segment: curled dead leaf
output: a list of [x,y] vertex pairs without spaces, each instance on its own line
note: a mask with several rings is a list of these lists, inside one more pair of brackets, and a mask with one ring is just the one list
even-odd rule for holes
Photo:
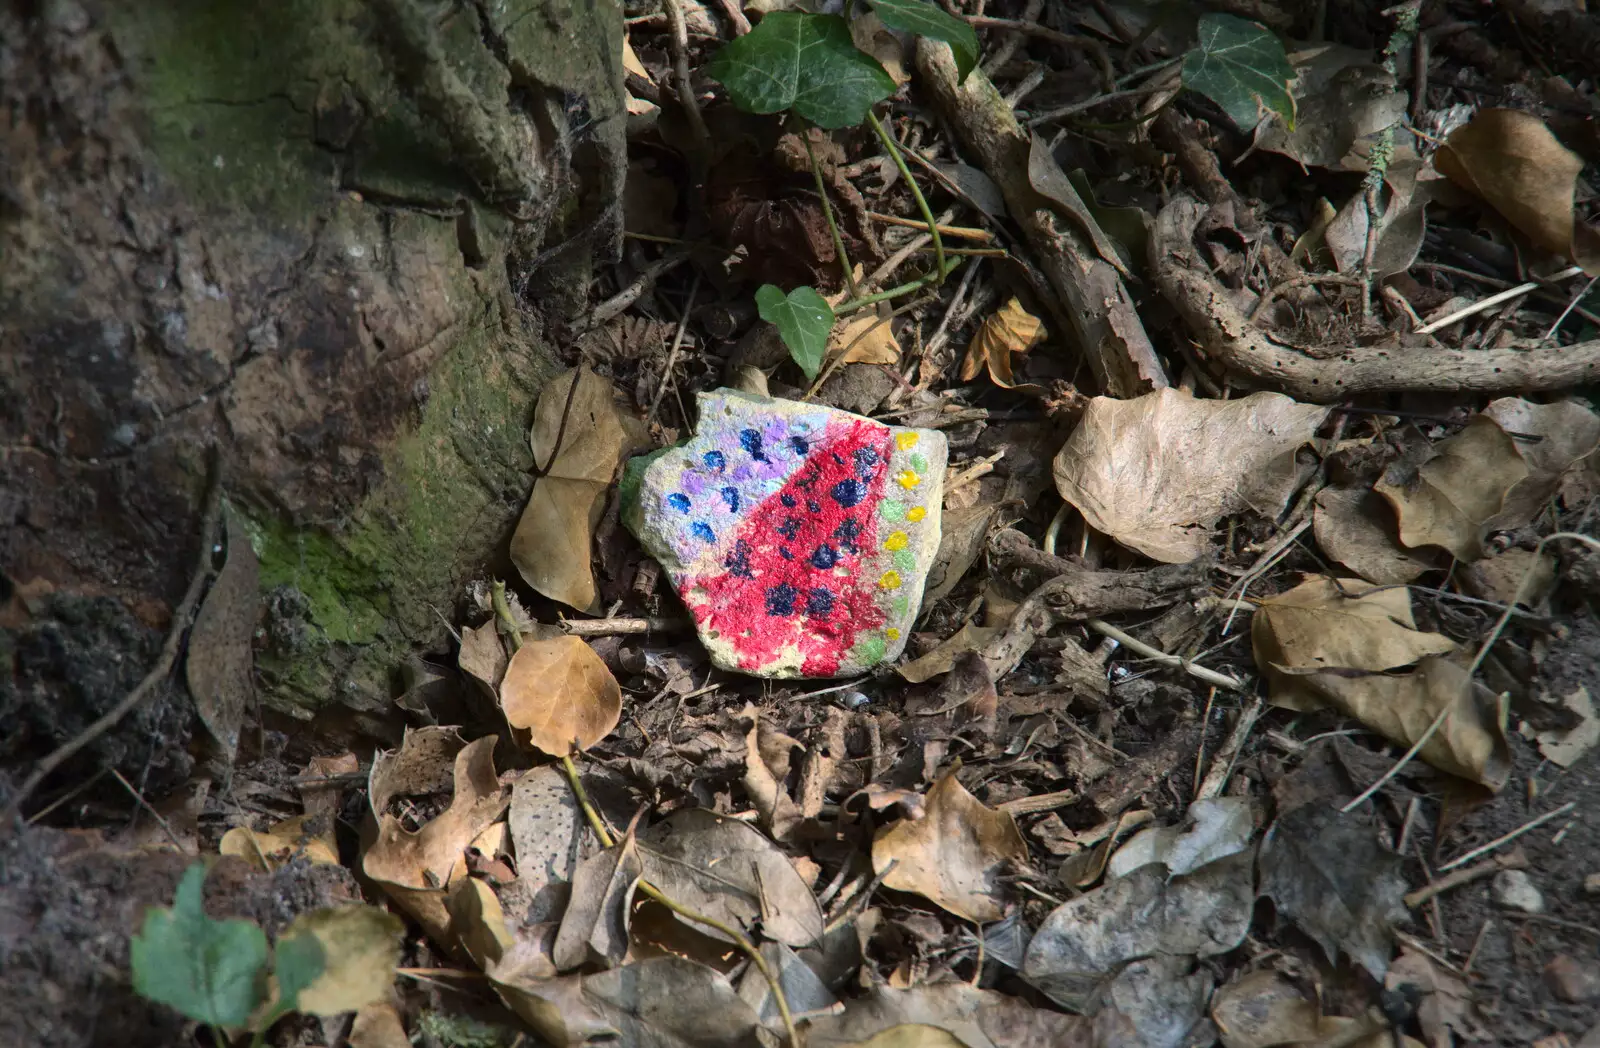
[[950,912],[967,919],[982,922],[997,920],[1005,913],[1000,877],[1012,862],[1026,862],[1028,848],[1011,814],[988,808],[963,787],[952,770],[944,774],[929,791],[922,818],[897,822],[877,833],[872,852],[874,871],[884,874],[884,886],[919,894]]
[[262,871],[269,872],[302,855],[314,863],[339,865],[338,850],[334,838],[334,820],[331,815],[323,814],[318,816],[301,815],[282,820],[264,831],[254,831],[247,827],[234,827],[224,834],[218,846],[219,854],[240,857]]
[[509,725],[529,732],[528,744],[555,757],[588,749],[615,729],[621,713],[621,688],[603,661],[583,639],[572,635],[524,643],[511,659],[501,683],[500,698]]
[[843,354],[838,363],[896,364],[900,360],[901,349],[894,335],[891,321],[868,308],[849,315],[835,328],[829,339],[826,352],[827,357],[832,358]]
[[450,918],[445,902],[446,889],[467,874],[465,852],[482,831],[500,818],[508,803],[508,791],[501,786],[492,761],[497,736],[487,736],[464,746],[454,759],[454,796],[448,809],[416,831],[408,831],[396,817],[380,812],[378,837],[362,858],[362,871],[385,891],[400,907],[412,915],[435,942],[448,945]]
[[1481,415],[1474,418],[1463,431],[1437,446],[1435,456],[1408,475],[1392,470],[1374,485],[1374,490],[1389,502],[1398,516],[1400,540],[1408,547],[1440,546],[1461,560],[1474,561],[1483,555],[1483,542],[1490,520],[1499,514],[1511,489],[1529,475],[1528,467],[1517,449],[1515,441],[1495,420]]
[[1434,156],[1438,171],[1484,200],[1534,243],[1545,250],[1572,259],[1592,275],[1600,274],[1600,233],[1575,218],[1575,190],[1584,161],[1561,143],[1540,118],[1530,113],[1502,108],[1483,109],[1466,125],[1453,132]]
[[1318,545],[1325,554],[1370,582],[1381,584],[1405,584],[1435,566],[1423,553],[1414,553],[1402,548],[1395,532],[1394,514],[1379,496],[1368,490],[1325,488],[1314,499],[1313,533]]
[[984,368],[997,385],[1009,388],[1014,385],[1011,356],[1025,354],[1047,336],[1047,331],[1039,318],[1027,312],[1016,297],[1012,297],[1000,310],[985,319],[969,344],[961,369],[961,381],[971,381]]

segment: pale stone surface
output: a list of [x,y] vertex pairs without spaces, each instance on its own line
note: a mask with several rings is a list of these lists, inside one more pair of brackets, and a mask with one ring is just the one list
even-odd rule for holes
[[716,666],[768,677],[832,677],[858,674],[900,655],[919,609],[926,575],[938,546],[948,443],[938,431],[894,427],[832,408],[721,389],[698,396],[699,425],[691,441],[630,463],[624,518],[648,552],[662,564],[695,620],[700,638]]
[[1494,877],[1491,886],[1491,895],[1495,904],[1502,908],[1521,911],[1530,914],[1544,913],[1545,903],[1541,893],[1527,873],[1521,870],[1503,870]]

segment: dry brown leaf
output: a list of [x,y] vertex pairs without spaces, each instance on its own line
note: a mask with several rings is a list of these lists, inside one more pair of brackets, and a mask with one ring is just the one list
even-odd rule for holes
[[458,667],[483,688],[491,699],[496,697],[509,660],[494,620],[477,627],[464,627],[461,632],[460,650],[458,656]]
[[279,942],[308,935],[322,948],[323,970],[313,982],[299,991],[295,1009],[299,1012],[326,1017],[356,1010],[383,999],[390,992],[401,950],[405,924],[396,916],[374,906],[358,905],[319,909],[297,917],[284,932]]
[[1449,654],[1457,649],[1455,643],[1443,635],[1416,630],[1407,588],[1378,588],[1357,579],[1336,580],[1315,575],[1289,591],[1263,601],[1252,616],[1252,640],[1258,665],[1264,672],[1271,667],[1290,670],[1353,670],[1381,672],[1413,665],[1425,656]]
[[905,68],[906,44],[873,13],[868,11],[850,19],[850,32],[856,48],[874,57],[899,87],[905,85],[910,78]]
[[352,1024],[348,1040],[349,1048],[411,1048],[411,1042],[405,1031],[398,1012],[392,1003],[377,1002],[359,1009]]
[[1278,114],[1269,112],[1255,130],[1255,147],[1288,156],[1302,165],[1364,172],[1368,166],[1352,149],[1358,141],[1394,125],[1406,112],[1406,96],[1396,90],[1395,77],[1373,61],[1373,52],[1328,43],[1299,51],[1288,56],[1294,70],[1295,125],[1291,128]]
[[1295,451],[1312,437],[1328,412],[1326,407],[1301,404],[1281,394],[1263,392],[1231,401],[1200,400],[1172,388],[1125,400],[1097,397],[1089,402],[1081,422],[1053,461],[1056,485],[1063,498],[1077,508],[1094,528],[1150,558],[1169,563],[1184,563],[1203,555],[1211,544],[1210,526],[1221,516],[1250,509],[1270,516],[1281,510],[1298,482]]
[[1407,551],[1399,544],[1393,512],[1382,499],[1369,490],[1325,488],[1314,499],[1313,534],[1319,546],[1325,554],[1370,582],[1386,585],[1408,583],[1434,566],[1424,554]]
[[986,318],[969,344],[961,371],[961,381],[971,381],[983,369],[987,369],[992,380],[998,385],[1009,388],[1014,385],[1011,356],[1024,354],[1048,335],[1040,318],[1027,312],[1016,297],[1012,297],[1000,310]]
[[1600,447],[1600,418],[1579,400],[1567,400],[1541,405],[1514,396],[1495,400],[1482,413],[1508,432],[1541,439],[1514,438],[1514,447],[1528,468],[1527,476],[1511,488],[1499,513],[1487,523],[1489,531],[1519,528],[1535,520],[1569,474],[1583,471],[1584,461]]
[[872,850],[874,870],[882,874],[894,862],[881,882],[891,889],[915,892],[964,919],[983,922],[997,920],[1005,913],[1000,877],[1013,862],[1026,862],[1028,848],[1011,814],[987,808],[960,784],[953,769],[942,776],[929,791],[922,819],[900,821],[878,832]]
[[[1261,604],[1252,619],[1252,640],[1257,662],[1270,684],[1273,704],[1301,710],[1333,707],[1405,747],[1416,742],[1446,705],[1453,711],[1418,754],[1435,768],[1499,789],[1509,773],[1509,748],[1505,738],[1505,708],[1484,689],[1473,684],[1471,696],[1463,698],[1470,681],[1460,661],[1443,657],[1456,649],[1448,637],[1416,630],[1407,589],[1376,589],[1358,580],[1334,580],[1318,577]],[[1387,672],[1416,664],[1415,671],[1404,675]]]
[[1576,719],[1571,728],[1540,731],[1535,737],[1542,755],[1551,762],[1564,768],[1572,765],[1600,741],[1600,721],[1587,688],[1581,685],[1558,702]]
[[[559,765],[546,765],[523,774],[514,785],[506,821],[517,859],[519,888],[529,902],[519,915],[524,922],[539,923],[558,919],[567,901],[568,887],[580,862],[602,850]],[[581,778],[592,802],[607,812],[605,795],[612,791],[600,789],[599,767],[586,761]]]
[[603,510],[606,494],[623,460],[648,444],[641,423],[617,409],[611,382],[585,369],[572,369],[551,381],[540,396],[530,437],[536,467],[541,470],[511,542],[510,555],[523,579],[538,592],[583,611],[598,609],[598,593],[590,566],[592,537]]
[[219,843],[218,854],[237,856],[264,872],[269,872],[302,855],[312,862],[335,865],[340,864],[334,833],[334,819],[330,814],[294,816],[278,822],[265,831],[254,831],[246,827],[234,827],[226,832]]
[[375,754],[368,782],[369,804],[374,815],[380,817],[385,814],[391,801],[397,797],[440,793],[451,788],[454,779],[455,760],[465,744],[455,726],[426,726],[421,728],[407,728],[400,747],[393,751],[380,751]]
[[1427,956],[1404,947],[1400,956],[1392,963],[1385,978],[1385,986],[1392,990],[1407,984],[1424,994],[1416,1008],[1417,1018],[1424,1036],[1432,1048],[1450,1048],[1458,1037],[1465,1043],[1481,1042],[1491,1036],[1485,1029],[1471,987],[1460,977],[1435,965]]
[[848,1048],[966,1048],[965,1042],[940,1027],[921,1024],[901,1024],[880,1032],[864,1041],[853,1042]]
[[[639,842],[645,877],[670,898],[699,913],[712,916],[733,927],[749,927],[759,920],[767,937],[800,949],[821,939],[825,923],[816,899],[784,853],[770,840],[748,824],[702,809],[684,809],[641,833]],[[726,941],[719,931],[694,923],[694,930],[719,941]]]
[[941,674],[948,673],[962,654],[971,651],[980,651],[993,640],[1006,632],[1003,626],[979,626],[970,622],[926,654],[903,665],[896,667],[897,672],[910,683],[923,683]]
[[621,709],[621,689],[606,664],[581,637],[566,636],[526,643],[512,656],[500,688],[501,705],[511,727],[529,731],[528,744],[550,755],[560,757],[585,750],[607,736],[618,725]]
[[1501,512],[1510,491],[1530,474],[1513,438],[1492,419],[1481,415],[1473,419],[1459,434],[1438,444],[1435,455],[1408,476],[1393,468],[1373,488],[1388,501],[1398,515],[1400,540],[1408,547],[1441,546],[1460,560],[1473,561],[1484,555],[1482,542],[1492,518]]
[[1461,567],[1457,575],[1462,588],[1471,596],[1501,604],[1519,603],[1535,607],[1548,596],[1555,584],[1555,560],[1547,554],[1511,547],[1501,553]]
[[761,753],[760,740],[762,726],[758,709],[750,704],[741,715],[751,718],[751,726],[746,735],[746,751],[744,780],[747,792],[760,815],[763,824],[776,840],[785,840],[803,820],[801,812],[779,776],[769,765]]
[[461,945],[473,962],[482,970],[497,962],[513,947],[515,940],[498,897],[490,885],[477,877],[464,877],[457,881],[447,897],[446,905],[450,920],[449,936]]
[[309,758],[298,786],[304,811],[307,816],[326,814],[332,819],[337,818],[348,781],[339,781],[358,775],[360,760],[353,752],[346,751],[338,755]]
[[1452,133],[1434,157],[1438,171],[1484,200],[1539,247],[1577,262],[1591,275],[1600,274],[1600,234],[1576,219],[1574,211],[1575,189],[1584,161],[1565,147],[1536,115],[1516,110],[1494,108],[1481,110],[1468,124]]
[[593,962],[604,968],[619,964],[627,954],[629,943],[629,912],[643,868],[635,839],[630,833],[622,842],[587,860],[579,866],[571,884],[570,900],[554,943],[552,959],[559,971],[567,971]]
[[650,83],[655,83],[648,70],[639,59],[633,48],[629,36],[625,33],[622,52],[623,65],[626,73],[635,75]]
[[189,639],[185,659],[186,681],[199,717],[227,762],[231,763],[238,745],[241,724],[253,701],[253,639],[257,623],[260,589],[258,560],[241,517],[230,510],[226,515],[227,557],[198,611]]
[[1263,1048],[1314,1040],[1321,1009],[1293,983],[1275,971],[1260,970],[1245,975],[1233,983],[1218,989],[1212,999],[1211,1016],[1217,1027],[1224,1048]]
[[864,996],[848,1000],[843,1014],[821,1018],[812,1023],[807,1040],[809,1048],[852,1048],[898,1026],[925,1026],[938,1028],[956,1036],[955,1044],[970,1048],[1107,1048],[1112,1046],[1093,1037],[1093,1020],[1037,1008],[1018,999],[956,981],[899,989],[879,984]]
[[896,364],[900,360],[901,349],[894,335],[891,322],[869,309],[859,311],[846,317],[834,330],[830,336],[826,352],[829,358],[844,354],[839,363]]
[[445,904],[446,889],[466,874],[465,851],[484,829],[499,819],[508,804],[508,791],[501,786],[493,766],[493,752],[497,736],[486,736],[463,747],[454,761],[454,796],[448,809],[416,831],[408,831],[396,817],[380,813],[378,837],[363,857],[363,872],[380,886],[401,908],[409,912],[438,944],[449,946],[449,914]]

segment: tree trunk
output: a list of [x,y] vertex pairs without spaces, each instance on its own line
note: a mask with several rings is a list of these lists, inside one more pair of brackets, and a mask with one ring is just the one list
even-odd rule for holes
[[[466,577],[496,556],[529,491],[531,460],[526,435],[536,390],[555,365],[541,334],[556,302],[580,302],[590,256],[615,252],[623,152],[621,13],[616,4],[554,0],[283,0],[279,2],[12,0],[0,12],[0,693],[0,766],[36,759],[112,706],[149,670],[196,564],[212,449],[221,465],[229,527],[247,535],[259,562],[260,619],[253,619],[257,697],[269,708],[304,720],[332,702],[370,713],[389,710],[397,668],[420,646],[441,646],[447,612]],[[83,754],[80,771],[110,765],[169,782],[188,771],[183,752],[193,707],[177,672],[126,726]]]

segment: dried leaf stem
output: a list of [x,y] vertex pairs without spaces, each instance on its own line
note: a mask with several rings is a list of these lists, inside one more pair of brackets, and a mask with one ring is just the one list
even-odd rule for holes
[[945,255],[938,224],[926,199],[912,175],[897,141],[876,115],[869,110],[867,116],[868,122],[880,139],[903,177],[918,206],[930,233],[935,254],[935,268],[933,273],[923,280],[935,287],[941,285],[947,272],[945,264]]
[[820,165],[815,155],[808,127],[799,135],[805,148],[824,216],[843,274],[846,286],[852,299],[860,297],[860,291],[825,187]]

